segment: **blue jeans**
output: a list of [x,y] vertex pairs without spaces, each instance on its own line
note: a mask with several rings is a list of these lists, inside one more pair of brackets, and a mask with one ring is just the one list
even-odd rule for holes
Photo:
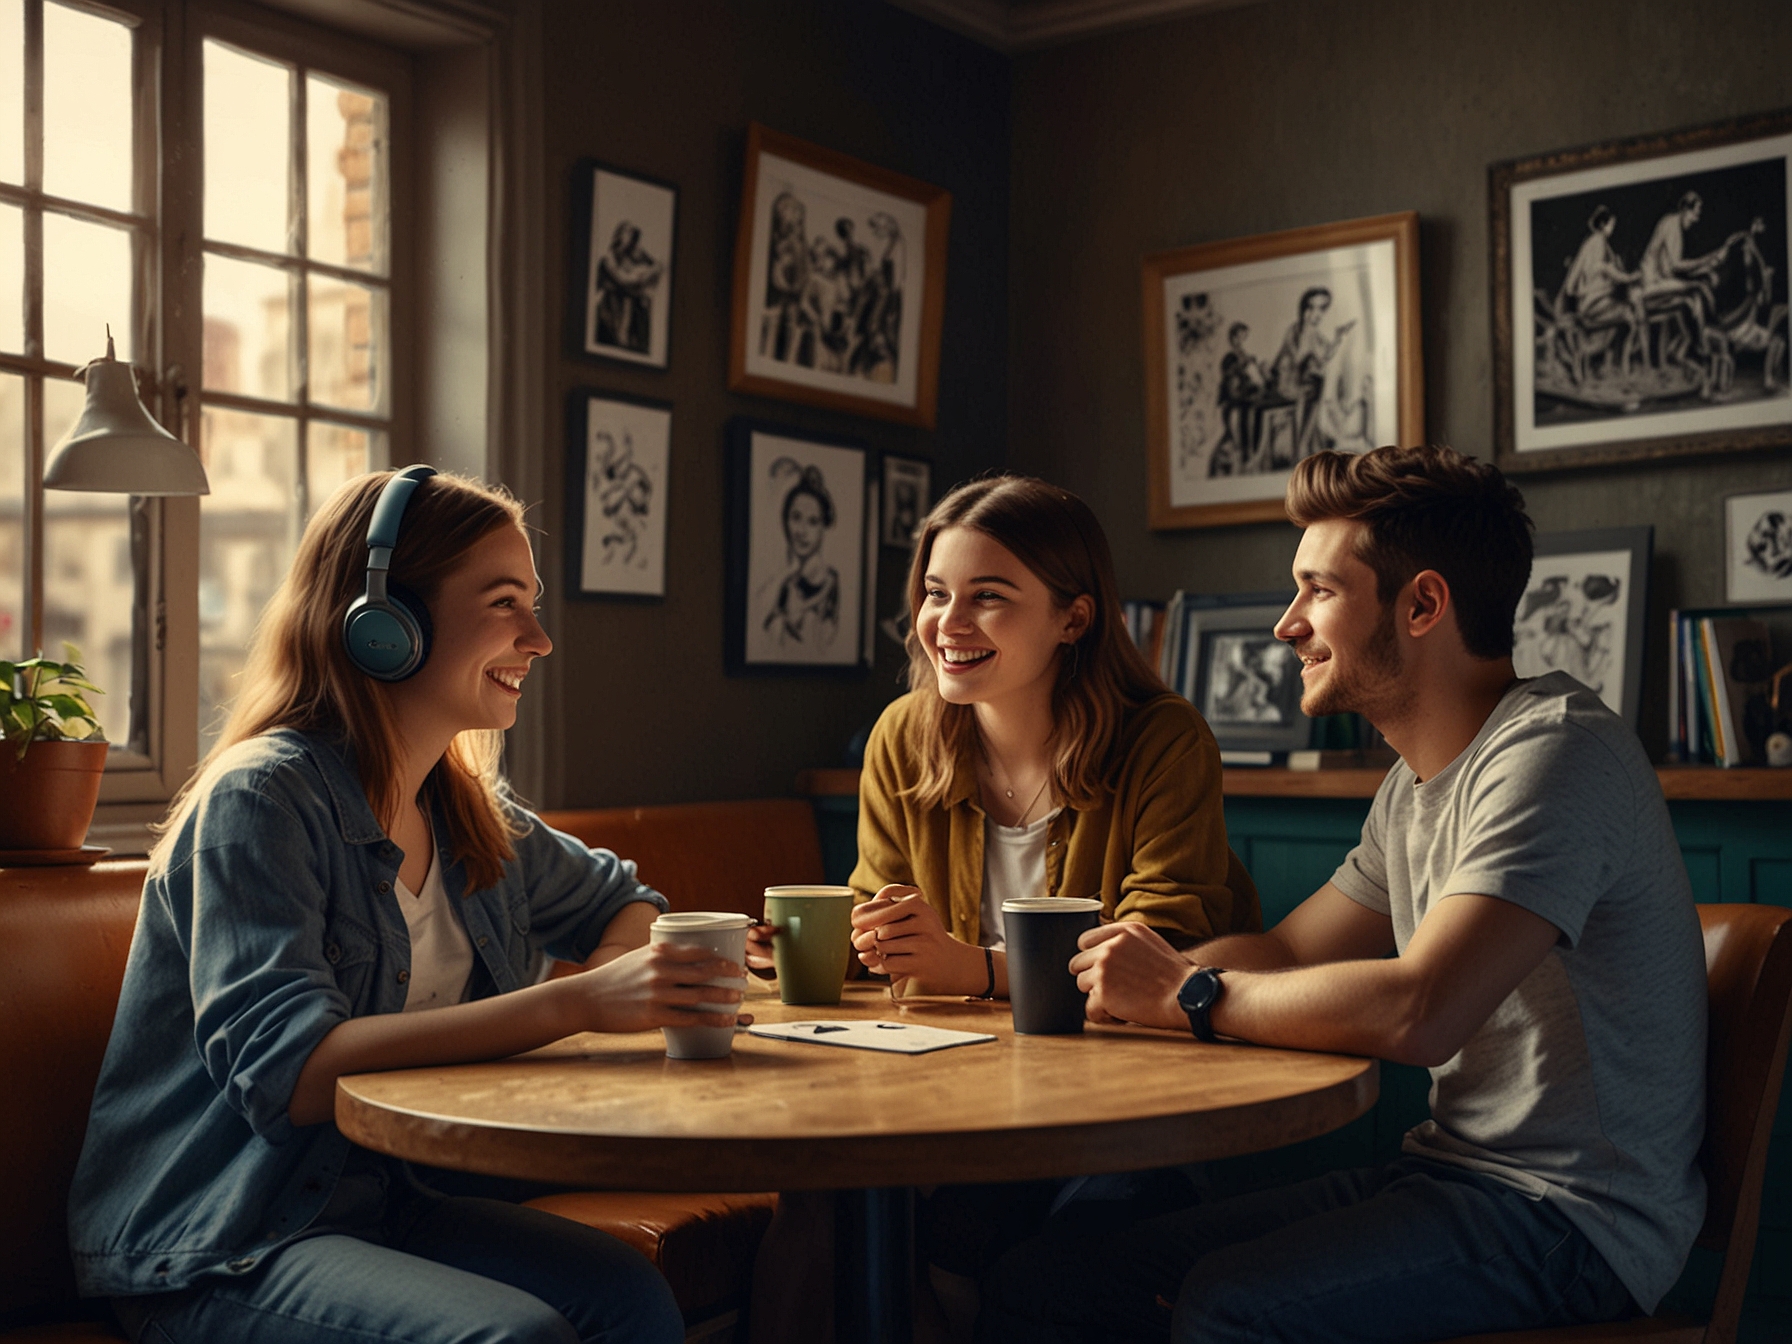
[[344,1177],[331,1204],[310,1232],[268,1256],[242,1277],[206,1279],[177,1292],[113,1300],[120,1322],[140,1344],[485,1344],[680,1344],[685,1326],[666,1280],[642,1254],[607,1234],[547,1213],[497,1199],[441,1196],[407,1180],[403,1172],[369,1160]]
[[1180,1344],[1428,1341],[1465,1334],[1605,1321],[1635,1313],[1630,1296],[1602,1256],[1557,1210],[1489,1177],[1414,1157],[1404,1157],[1383,1168],[1335,1172],[1304,1183],[1229,1199],[1134,1224],[1100,1244],[1047,1234],[1009,1252],[985,1280],[979,1344],[1166,1340]]

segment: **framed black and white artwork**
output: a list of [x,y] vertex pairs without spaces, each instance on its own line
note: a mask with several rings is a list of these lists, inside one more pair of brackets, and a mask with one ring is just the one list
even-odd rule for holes
[[1643,526],[1540,534],[1535,538],[1532,571],[1515,617],[1514,667],[1520,677],[1532,677],[1555,671],[1565,672],[1593,691],[1634,730],[1638,722],[1645,640],[1646,606],[1653,528]]
[[748,130],[744,183],[736,248],[728,388],[932,428],[935,420],[951,196],[944,189],[754,124]]
[[1489,181],[1493,271],[1497,461],[1508,472],[1792,443],[1792,389],[1787,380],[1788,221],[1792,212],[1792,109],[1669,134],[1635,138],[1493,165]]
[[1729,496],[1725,501],[1725,570],[1726,600],[1736,604],[1755,605],[1792,603],[1792,489]]
[[665,403],[576,389],[569,399],[568,506],[568,588],[574,596],[662,597],[664,593],[670,449],[671,407]]
[[867,535],[867,452],[855,443],[747,420],[734,420],[728,425],[728,566],[725,616],[726,664],[730,671],[806,668],[856,669],[863,666],[863,639]]
[[924,460],[888,455],[882,457],[882,517],[881,538],[883,545],[907,549],[913,544],[917,529],[931,507],[931,465]]
[[1297,461],[1321,450],[1361,451],[1388,444],[1415,445],[1424,439],[1418,296],[1418,216],[1410,212],[1191,246],[1147,256],[1142,266],[1150,527],[1162,530],[1282,519],[1287,475]]
[[1286,604],[1187,606],[1182,612],[1182,658],[1175,689],[1199,709],[1223,751],[1287,751],[1308,747],[1312,722],[1300,709],[1302,689],[1300,660],[1291,646],[1275,638],[1274,627],[1286,610]]
[[576,269],[572,308],[575,348],[584,354],[662,369],[668,366],[677,196],[675,186],[586,159],[577,165],[573,190]]

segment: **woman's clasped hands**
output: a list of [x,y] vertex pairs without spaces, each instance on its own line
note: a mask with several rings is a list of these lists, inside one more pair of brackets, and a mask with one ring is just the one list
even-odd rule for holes
[[882,887],[873,899],[857,906],[852,913],[852,943],[859,960],[872,972],[890,976],[892,993],[899,997],[907,993],[981,995],[990,977],[983,949],[958,940],[948,932],[940,916],[916,886],[893,884]]

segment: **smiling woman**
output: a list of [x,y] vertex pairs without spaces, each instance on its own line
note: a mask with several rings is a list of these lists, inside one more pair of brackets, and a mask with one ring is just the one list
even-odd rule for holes
[[[353,1148],[329,1122],[341,1074],[507,1056],[580,1031],[631,1031],[666,1025],[732,1026],[740,968],[699,947],[644,946],[664,897],[635,880],[633,865],[550,829],[512,799],[497,772],[502,730],[512,725],[530,666],[553,648],[533,609],[539,585],[519,503],[502,489],[416,467],[352,479],[317,511],[251,645],[241,693],[216,747],[175,809],[151,858],[141,916],[71,1198],[70,1228],[84,1295],[112,1297],[132,1337],[247,1338],[324,1344],[384,1336],[446,1341],[474,1318],[517,1340],[578,1336],[680,1341],[684,1326],[667,1284],[645,1258],[607,1235],[520,1205],[436,1195],[377,1155]],[[543,955],[586,964],[586,973],[535,983]]]

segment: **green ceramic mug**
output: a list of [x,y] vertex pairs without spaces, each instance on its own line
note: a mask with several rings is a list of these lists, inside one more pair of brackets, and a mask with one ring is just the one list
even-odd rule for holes
[[793,1005],[832,1005],[840,1002],[851,946],[851,913],[854,903],[852,887],[823,885],[786,885],[765,888],[765,920],[774,926],[773,955],[781,1001]]

